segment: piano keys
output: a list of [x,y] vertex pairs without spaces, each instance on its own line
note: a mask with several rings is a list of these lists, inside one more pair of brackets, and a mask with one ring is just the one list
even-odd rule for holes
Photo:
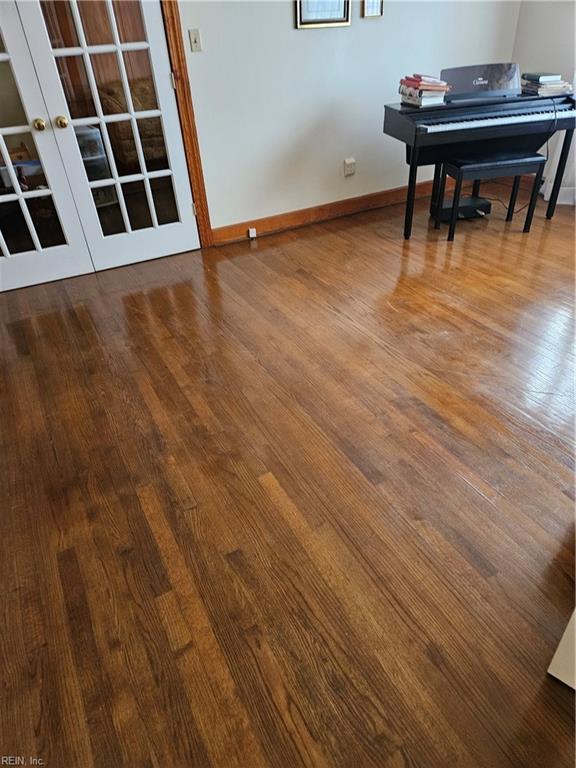
[[410,169],[404,232],[405,239],[410,238],[418,167],[425,165],[436,165],[435,179],[439,178],[439,167],[443,161],[456,157],[473,159],[488,155],[514,155],[535,153],[558,131],[565,131],[565,136],[547,213],[549,220],[553,216],[576,122],[576,102],[570,94],[551,97],[518,96],[453,102],[433,107],[416,108],[398,104],[385,105],[384,133],[398,139],[406,145],[406,156]]

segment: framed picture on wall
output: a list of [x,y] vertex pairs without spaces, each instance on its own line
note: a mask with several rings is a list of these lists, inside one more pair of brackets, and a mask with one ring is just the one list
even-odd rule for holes
[[367,18],[383,16],[383,0],[363,0],[363,17]]
[[351,4],[350,0],[296,0],[296,28],[313,28],[350,25],[351,21]]

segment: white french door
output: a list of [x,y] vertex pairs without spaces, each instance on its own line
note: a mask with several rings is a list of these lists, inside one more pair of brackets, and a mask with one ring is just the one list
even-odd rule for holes
[[[81,227],[94,268],[103,269],[200,247],[199,243],[159,0],[0,0],[0,30],[6,26],[11,38],[18,17],[27,45],[20,42],[20,54],[11,53],[15,45],[5,45],[10,56],[22,59],[22,75],[14,63],[19,92],[24,95],[38,86],[45,103],[46,130],[37,134],[52,151],[58,147],[61,165],[68,183],[68,198],[60,198],[60,191],[52,192],[62,219],[74,230],[73,219]],[[67,238],[71,254],[79,253],[77,268],[71,275],[88,269],[80,266],[82,248],[73,247],[71,236]],[[35,119],[27,108],[28,124]],[[52,278],[31,278],[28,283]]]
[[47,111],[37,79],[15,2],[0,1],[0,291],[92,271],[93,267],[53,132],[48,129]]

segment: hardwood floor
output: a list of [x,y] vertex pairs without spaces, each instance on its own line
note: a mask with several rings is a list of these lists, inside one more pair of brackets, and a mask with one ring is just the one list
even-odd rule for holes
[[550,224],[540,201],[530,236],[522,235],[523,214],[508,226],[500,205],[489,220],[461,223],[452,245],[428,224],[425,201],[418,202],[413,240],[403,242],[401,205],[226,248],[180,256],[0,295],[2,365],[0,385],[2,509],[1,754],[39,757],[48,768],[136,766],[240,768],[568,768],[573,760],[572,692],[545,672],[571,611],[573,597],[571,391],[574,232],[572,210],[562,206]]

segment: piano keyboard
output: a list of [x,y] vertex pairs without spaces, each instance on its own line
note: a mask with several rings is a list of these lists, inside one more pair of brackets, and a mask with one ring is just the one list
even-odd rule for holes
[[576,117],[576,109],[566,109],[555,112],[551,110],[490,118],[469,119],[456,122],[440,122],[431,124],[421,123],[418,125],[424,132],[431,133],[437,133],[470,129],[476,129],[485,127],[502,126],[510,124],[518,124],[548,120],[552,120],[556,117],[558,121],[568,118],[572,118]]

